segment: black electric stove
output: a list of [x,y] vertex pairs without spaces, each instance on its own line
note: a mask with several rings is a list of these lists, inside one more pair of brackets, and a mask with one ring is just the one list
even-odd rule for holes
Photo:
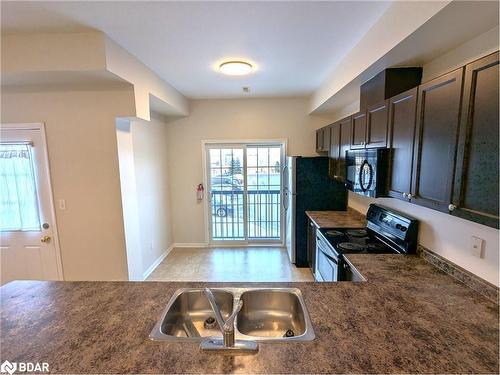
[[343,256],[345,254],[408,254],[416,252],[418,229],[418,221],[401,213],[372,203],[367,213],[367,228],[322,228],[318,230],[316,242],[317,250],[317,265],[315,274],[317,281],[334,281],[349,280],[351,271]]
[[341,229],[321,228],[319,230],[325,239],[333,248],[337,255],[343,254],[366,253],[399,253],[399,252],[386,244],[373,235],[366,229],[354,228]]

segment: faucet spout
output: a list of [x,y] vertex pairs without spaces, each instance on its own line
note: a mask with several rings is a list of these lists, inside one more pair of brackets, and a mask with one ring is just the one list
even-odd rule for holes
[[225,323],[221,313],[214,296],[213,293],[210,288],[204,288],[204,292],[215,315],[215,318],[220,329],[222,332]]
[[238,303],[233,310],[231,314],[225,322],[223,318],[219,307],[216,302],[214,295],[210,288],[205,288],[204,291],[205,294],[215,315],[216,320],[223,336],[223,342],[225,347],[233,347],[235,343],[235,339],[234,324],[236,317],[238,313],[241,309],[243,305],[243,301],[239,299]]

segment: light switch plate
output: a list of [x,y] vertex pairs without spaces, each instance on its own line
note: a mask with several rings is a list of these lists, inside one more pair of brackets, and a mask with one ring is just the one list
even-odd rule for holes
[[471,236],[471,250],[473,255],[479,258],[483,258],[484,239],[475,236]]
[[65,199],[59,199],[58,201],[59,209],[61,210],[65,210],[66,208],[66,204]]

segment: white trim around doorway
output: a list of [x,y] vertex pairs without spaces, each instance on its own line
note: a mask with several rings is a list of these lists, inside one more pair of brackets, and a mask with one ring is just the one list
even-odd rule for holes
[[[233,144],[253,145],[278,144],[283,147],[283,155],[286,160],[288,149],[288,138],[282,138],[280,139],[236,139],[214,140],[201,140],[202,165],[203,181],[203,185],[205,188],[208,186],[207,171],[206,147],[209,145],[218,144],[222,144],[226,145]],[[285,225],[284,220],[281,220],[281,229],[282,237],[281,241],[252,241],[251,243],[245,242],[234,242],[231,244],[224,244],[224,242],[219,241],[216,243],[210,241],[210,229],[209,227],[210,223],[208,214],[211,210],[209,206],[209,201],[207,198],[205,189],[205,192],[203,206],[205,246],[208,247],[248,247],[271,246],[285,246],[286,236],[284,235]],[[285,160],[281,160],[283,165]]]

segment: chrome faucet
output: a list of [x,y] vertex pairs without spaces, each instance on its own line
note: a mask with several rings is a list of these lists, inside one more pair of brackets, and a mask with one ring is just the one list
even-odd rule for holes
[[210,288],[204,288],[204,292],[215,315],[216,320],[223,337],[222,341],[220,340],[210,340],[202,341],[201,348],[205,350],[222,350],[227,349],[231,350],[254,351],[258,350],[258,345],[255,341],[241,340],[235,340],[235,320],[237,315],[243,306],[243,301],[240,299],[228,318],[224,322],[220,309]]
[[205,288],[204,293],[207,297],[213,311],[215,315],[215,318],[223,336],[223,342],[224,346],[229,347],[234,346],[235,341],[235,337],[234,322],[236,317],[238,313],[241,309],[243,305],[243,301],[239,300],[233,311],[225,322],[223,318],[214,296],[212,292],[209,288]]

